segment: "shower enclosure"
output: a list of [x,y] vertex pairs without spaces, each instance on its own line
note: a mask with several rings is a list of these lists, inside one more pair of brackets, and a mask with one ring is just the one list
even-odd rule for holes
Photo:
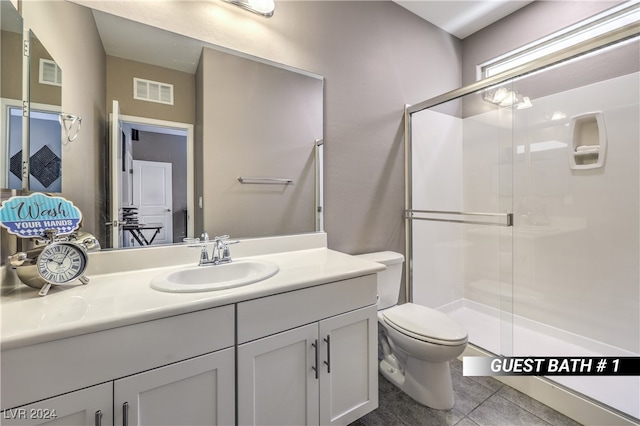
[[[640,45],[637,26],[626,33],[608,34],[571,49],[406,109],[407,201],[406,207],[408,300],[446,312],[466,326],[471,344],[497,356],[640,356]],[[640,377],[553,376],[546,379],[626,416],[640,419]]]

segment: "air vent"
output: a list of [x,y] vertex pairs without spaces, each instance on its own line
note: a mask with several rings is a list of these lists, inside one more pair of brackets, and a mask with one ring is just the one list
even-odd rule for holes
[[134,95],[134,99],[160,103],[172,105],[174,104],[173,89],[173,85],[171,84],[136,78],[133,79]]
[[61,70],[55,62],[51,60],[41,58],[39,65],[39,83],[57,86],[62,86],[62,81]]

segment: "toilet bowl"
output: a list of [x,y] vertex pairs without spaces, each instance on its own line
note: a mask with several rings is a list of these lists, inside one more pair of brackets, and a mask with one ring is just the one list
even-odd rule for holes
[[434,309],[412,303],[397,305],[404,257],[400,254],[392,252],[379,252],[358,255],[365,259],[378,262],[387,266],[387,270],[378,273],[378,284],[379,360],[379,368],[382,375],[408,395],[422,404],[437,409],[451,409],[454,404],[454,397],[449,362],[459,356],[465,349],[468,339],[467,331],[457,322],[445,314]]
[[380,311],[378,317],[382,329],[379,337],[382,341],[387,340],[389,351],[382,342],[383,357],[380,361],[380,372],[389,380],[418,402],[436,409],[451,409],[454,404],[454,397],[449,362],[463,353],[467,343],[467,332],[462,326],[441,312],[415,304],[407,303]]

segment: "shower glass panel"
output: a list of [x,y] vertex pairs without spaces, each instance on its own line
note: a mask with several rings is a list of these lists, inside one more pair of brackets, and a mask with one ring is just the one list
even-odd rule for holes
[[[408,189],[407,216],[410,301],[444,311],[467,327],[471,344],[499,356],[640,356],[640,94],[640,43],[637,36],[552,65],[536,69],[489,88],[479,83],[477,91],[462,89],[426,102],[408,115]],[[640,376],[552,376],[548,380],[635,420],[640,419]]]
[[[514,110],[513,128],[514,144],[514,225],[513,350],[515,355],[540,356],[638,356],[640,352],[640,237],[640,149],[639,103],[640,97],[639,42],[622,43],[529,75],[514,82],[514,91],[531,99],[531,107]],[[553,376],[552,380],[640,419],[640,377],[587,377]]]
[[411,207],[407,214],[411,222],[413,302],[446,312],[466,326],[473,344],[495,353],[509,356],[512,352],[512,263],[510,215],[512,208],[512,110],[483,100],[487,95],[483,92],[477,92],[413,114],[411,118],[412,150],[411,168],[412,178]]

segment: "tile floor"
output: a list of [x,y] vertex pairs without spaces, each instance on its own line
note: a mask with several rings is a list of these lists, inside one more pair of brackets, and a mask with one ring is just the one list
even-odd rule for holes
[[406,395],[380,375],[379,380],[379,408],[349,426],[436,426],[445,425],[468,426],[514,426],[518,425],[529,426],[576,426],[580,424],[573,420],[491,377],[466,377],[462,375],[462,362],[457,360],[451,363],[453,384],[455,395],[455,405],[453,409],[445,411],[431,409],[419,404]]

